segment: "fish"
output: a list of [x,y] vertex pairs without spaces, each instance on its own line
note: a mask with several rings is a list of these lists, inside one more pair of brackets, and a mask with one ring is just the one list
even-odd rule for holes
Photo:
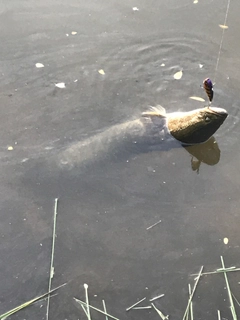
[[228,115],[226,109],[215,107],[205,107],[185,112],[177,112],[167,113],[163,107],[158,106],[148,108],[137,117],[122,123],[114,125],[100,133],[94,135],[86,139],[74,142],[58,150],[53,150],[48,156],[44,155],[40,158],[30,160],[25,162],[27,174],[25,178],[32,180],[35,184],[52,183],[61,186],[62,178],[73,181],[79,177],[83,178],[87,173],[87,177],[97,171],[107,169],[110,164],[116,162],[125,162],[137,155],[154,151],[167,151],[174,148],[184,147],[200,144],[208,141],[223,123]]
[[124,123],[115,125],[104,131],[85,140],[74,143],[58,154],[54,161],[57,167],[68,170],[80,165],[85,166],[93,165],[96,161],[100,161],[104,162],[108,159],[122,159],[134,154],[145,153],[155,150],[166,150],[183,145],[192,145],[202,143],[208,140],[217,130],[222,124],[228,115],[225,109],[214,107],[205,107],[186,112],[179,112],[167,113],[165,109],[160,106],[150,108],[141,114],[139,118],[128,121]]
[[213,89],[213,85],[211,80],[208,78],[206,78],[203,82],[203,87],[209,99],[210,103],[212,102],[214,93]]

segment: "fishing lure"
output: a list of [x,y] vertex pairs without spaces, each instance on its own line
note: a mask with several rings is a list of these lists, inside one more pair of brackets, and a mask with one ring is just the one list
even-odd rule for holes
[[213,85],[211,80],[208,78],[206,78],[203,82],[203,87],[209,99],[210,103],[212,102],[214,93],[213,89]]

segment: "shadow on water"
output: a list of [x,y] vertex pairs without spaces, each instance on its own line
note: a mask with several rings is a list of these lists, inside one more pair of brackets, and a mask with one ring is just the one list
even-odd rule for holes
[[[158,146],[154,146],[144,145],[146,137],[144,139],[144,143],[140,144],[141,140],[129,143],[125,136],[126,129],[124,129],[125,124],[117,126],[89,140],[73,144],[65,149],[43,158],[32,160],[28,160],[19,166],[19,170],[22,174],[21,183],[30,190],[36,189],[35,192],[38,196],[43,193],[43,196],[62,197],[62,196],[71,198],[72,193],[84,193],[88,194],[88,185],[94,185],[97,191],[99,188],[98,179],[105,184],[105,178],[112,177],[111,171],[114,173],[119,163],[126,164],[130,161],[143,153],[156,151],[161,157],[161,152],[166,152],[174,148],[180,148],[187,151],[192,156],[191,163],[192,170],[198,173],[202,163],[213,166],[219,162],[220,158],[220,149],[214,137],[211,137],[207,142],[196,145],[182,147],[179,143],[170,136]],[[115,139],[110,136],[114,133],[118,137]],[[136,140],[139,133],[138,131],[136,134]],[[120,172],[120,169],[118,169],[117,176]],[[130,128],[133,129],[131,124]]]

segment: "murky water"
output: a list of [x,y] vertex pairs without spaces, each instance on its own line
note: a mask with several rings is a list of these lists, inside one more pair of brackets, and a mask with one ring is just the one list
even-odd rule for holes
[[[224,24],[227,1],[205,0],[196,4],[186,0],[121,2],[117,1],[40,1],[13,1],[2,3],[0,24],[1,36],[1,121],[0,134],[1,140],[0,189],[1,193],[0,254],[0,309],[1,313],[47,291],[51,256],[54,200],[59,197],[52,288],[69,281],[50,302],[49,319],[86,319],[83,310],[74,303],[73,297],[85,299],[83,283],[89,284],[89,296],[92,305],[102,308],[102,298],[106,301],[108,312],[121,319],[159,319],[155,310],[132,310],[126,313],[125,309],[143,297],[147,298],[141,305],[149,305],[149,299],[162,293],[166,296],[154,303],[158,308],[173,319],[181,318],[188,303],[188,282],[193,283],[192,273],[198,273],[202,264],[207,272],[221,267],[220,256],[224,255],[226,266],[239,265],[239,180],[238,169],[240,157],[239,142],[239,85],[238,70],[240,66],[238,37],[239,33],[239,4],[231,0],[227,20],[229,29],[225,29],[218,67],[215,71],[222,35],[219,24]],[[206,97],[200,86],[206,76],[216,81],[213,105],[228,109],[229,117],[215,135],[214,152],[200,164],[191,153],[201,159],[202,151],[177,148],[161,152],[156,151],[103,162],[96,161],[83,174],[73,173],[54,184],[51,177],[41,180],[43,160],[55,156],[70,144],[104,131],[114,125],[135,118],[150,105],[162,104],[169,112],[191,110],[202,106],[201,102],[189,100],[190,96]],[[194,300],[194,316],[200,319],[213,319],[220,308],[223,318],[230,318],[229,303],[223,275],[211,275],[201,279]],[[44,300],[15,315],[11,319],[45,319],[47,304]],[[229,274],[230,284],[234,295],[240,299],[238,272]],[[183,69],[182,80],[174,80],[173,73]],[[103,315],[94,312],[91,319],[104,319]],[[55,83],[66,83],[65,89],[56,88]],[[31,162],[37,163],[34,170],[40,175],[33,174]],[[36,68],[35,63],[44,63],[44,68]],[[229,239],[228,245],[222,241],[225,237]],[[148,228],[161,220],[155,227]],[[105,75],[98,73],[102,69]]]

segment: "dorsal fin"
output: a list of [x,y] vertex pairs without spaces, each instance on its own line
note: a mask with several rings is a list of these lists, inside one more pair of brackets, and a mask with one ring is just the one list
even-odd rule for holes
[[157,117],[166,118],[166,110],[160,105],[158,105],[154,107],[150,106],[148,111],[142,112],[142,114],[140,114],[144,117]]

